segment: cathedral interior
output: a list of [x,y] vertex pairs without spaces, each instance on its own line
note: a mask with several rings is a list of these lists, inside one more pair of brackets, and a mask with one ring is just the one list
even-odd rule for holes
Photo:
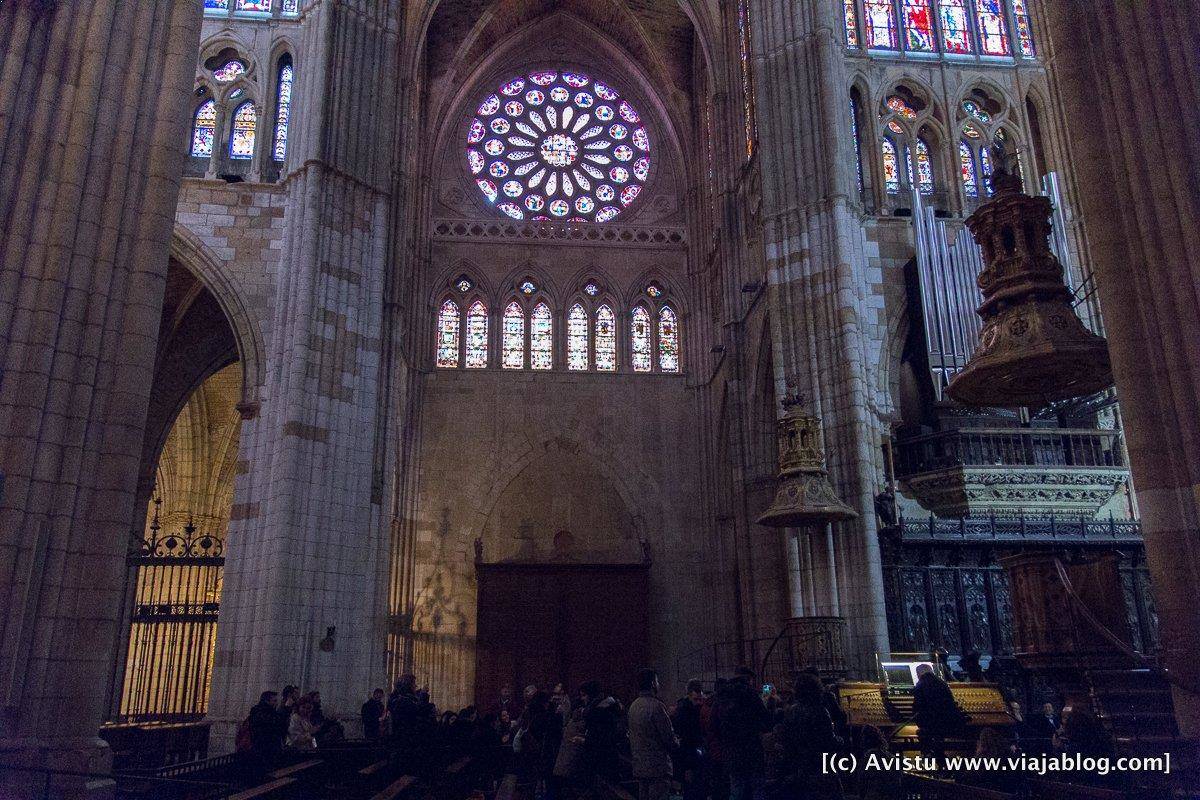
[[750,665],[765,684],[814,668],[840,695],[851,718],[899,732],[886,664],[932,661],[949,679],[978,658],[987,678],[959,703],[981,725],[1020,707],[1087,705],[1125,753],[1174,753],[1200,779],[1200,151],[1200,54],[1179,33],[1200,30],[1200,8],[1187,0],[421,0],[13,0],[0,3],[0,753],[0,796],[111,797],[94,777],[223,757],[262,690],[296,684],[353,728],[366,693],[412,672],[440,710],[487,703],[502,687],[602,681],[616,697],[635,697],[635,671],[655,667],[666,699]]

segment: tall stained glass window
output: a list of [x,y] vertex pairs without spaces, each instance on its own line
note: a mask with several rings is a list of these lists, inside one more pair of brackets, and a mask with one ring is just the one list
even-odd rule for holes
[[987,55],[1009,55],[1010,51],[1004,5],[1002,0],[976,0],[976,15],[980,45],[980,52]]
[[601,305],[597,311],[596,317],[595,348],[596,370],[612,372],[616,370],[616,324],[614,311],[607,305]]
[[966,141],[960,139],[959,148],[960,171],[965,194],[969,197],[978,197],[979,193],[975,167],[975,160],[972,148]]
[[992,173],[992,164],[988,146],[982,146],[979,153],[980,159],[980,166],[981,178],[985,192],[989,197],[992,193],[991,179]]
[[856,48],[860,46],[857,21],[857,0],[843,0],[844,19],[846,35],[846,43],[848,47]]
[[650,315],[645,307],[639,305],[633,309],[631,324],[631,353],[633,369],[637,372],[649,372],[652,368],[652,336]]
[[658,343],[659,349],[659,365],[662,372],[679,372],[680,368],[678,319],[676,313],[668,306],[663,306],[659,313]]
[[437,330],[437,349],[436,360],[438,368],[456,368],[459,364],[459,347],[461,319],[458,305],[453,300],[446,300],[442,305],[438,315]]
[[924,195],[932,194],[934,190],[934,180],[929,147],[926,141],[922,138],[918,138],[916,145],[916,185],[920,193]]
[[864,191],[864,183],[862,165],[862,150],[858,127],[858,114],[859,110],[858,103],[857,94],[853,89],[850,96],[850,117],[852,138],[855,154],[856,175],[857,181],[857,187],[860,193]]
[[896,27],[895,10],[892,0],[865,0],[865,20],[866,44],[869,49],[898,49],[898,40]]
[[272,6],[272,0],[236,0],[236,10],[240,12],[253,13],[270,13]]
[[738,12],[739,44],[742,79],[746,152],[749,159],[753,154],[757,131],[755,113],[754,90],[751,59],[751,38],[748,0],[738,0]]
[[477,300],[468,308],[467,321],[465,357],[465,366],[470,369],[479,369],[487,367],[488,357],[488,310],[482,301]]
[[233,159],[252,159],[254,152],[257,115],[253,102],[247,101],[237,107],[234,113],[229,146],[229,156]]
[[939,0],[938,7],[943,49],[946,53],[955,54],[970,54],[973,50],[968,13],[965,0]]
[[1013,0],[1012,4],[1016,26],[1016,37],[1019,51],[1022,56],[1031,58],[1036,55],[1033,41],[1032,32],[1027,0]]
[[294,75],[294,68],[286,57],[281,62],[281,66],[279,71],[276,104],[276,115],[273,150],[273,159],[277,162],[283,162],[286,157]]
[[902,11],[906,50],[916,52],[936,52],[931,0],[902,0]]
[[586,371],[589,367],[589,351],[588,316],[582,305],[577,303],[570,309],[567,322],[567,362],[569,370],[578,371]]
[[530,336],[531,346],[531,368],[537,370],[548,370],[552,368],[552,315],[549,307],[546,303],[542,302],[536,305],[531,316]]
[[210,98],[200,105],[196,110],[193,121],[190,155],[194,157],[210,157],[213,152],[216,124],[216,103]]
[[502,366],[506,369],[522,369],[524,365],[525,341],[525,315],[521,307],[517,302],[513,301],[508,304],[503,314],[502,329]]
[[214,10],[227,11],[229,7],[229,0],[204,0],[204,10]]
[[885,189],[888,194],[898,194],[900,190],[900,178],[898,158],[896,147],[891,137],[885,136],[882,142],[882,151]]

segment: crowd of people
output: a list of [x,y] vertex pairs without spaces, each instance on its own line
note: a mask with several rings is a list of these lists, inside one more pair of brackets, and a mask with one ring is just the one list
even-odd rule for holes
[[[834,689],[822,683],[815,670],[801,673],[788,688],[758,683],[752,671],[744,667],[709,690],[699,681],[689,681],[685,695],[669,706],[660,696],[659,675],[648,668],[637,675],[638,693],[627,706],[593,680],[570,693],[561,683],[548,690],[532,684],[519,696],[507,685],[490,704],[440,713],[412,674],[399,678],[389,695],[377,688],[360,708],[362,737],[388,749],[397,763],[418,776],[433,778],[455,760],[469,761],[472,787],[488,792],[506,775],[514,773],[534,798],[570,800],[605,795],[608,787],[626,784],[642,800],[665,800],[675,792],[685,800],[762,800],[842,797],[842,780],[821,770],[825,753],[887,754],[891,743],[877,728],[849,725]],[[341,724],[322,714],[319,693],[304,694],[289,686],[280,693],[265,691],[239,732],[239,745],[254,766],[265,771],[286,750],[300,753],[336,746],[347,738]],[[1015,727],[985,730],[978,740],[978,755],[1060,751],[1098,753],[1104,746],[1090,715],[1080,710],[1061,719],[1050,705],[1028,719],[1014,706]],[[942,758],[948,740],[964,736],[966,719],[945,682],[931,669],[924,668],[914,689],[914,716],[923,753]],[[862,798],[899,796],[899,774],[861,772],[844,777],[853,793]]]

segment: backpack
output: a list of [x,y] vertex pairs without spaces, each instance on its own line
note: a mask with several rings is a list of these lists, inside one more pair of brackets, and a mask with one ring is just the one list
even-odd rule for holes
[[235,748],[236,752],[243,753],[253,750],[253,743],[251,735],[250,722],[249,717],[240,723],[236,733],[235,742]]

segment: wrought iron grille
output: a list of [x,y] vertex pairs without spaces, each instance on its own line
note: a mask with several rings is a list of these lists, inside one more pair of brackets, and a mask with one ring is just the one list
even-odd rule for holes
[[223,539],[211,534],[198,534],[190,523],[181,534],[159,534],[156,517],[151,533],[128,558],[132,598],[116,722],[189,721],[201,718],[207,710],[224,565]]

